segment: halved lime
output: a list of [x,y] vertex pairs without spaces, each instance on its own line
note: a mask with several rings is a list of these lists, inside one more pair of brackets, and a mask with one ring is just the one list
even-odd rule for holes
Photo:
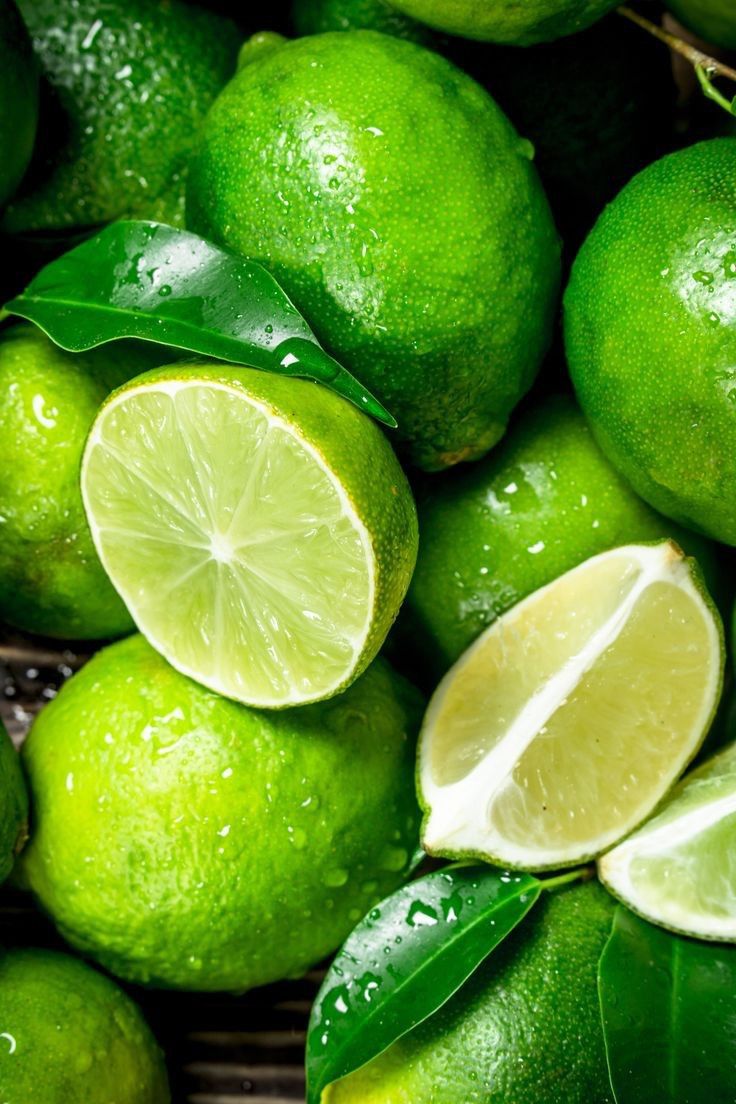
[[420,742],[420,790],[426,813],[422,840],[429,853],[451,856],[477,855],[508,866],[533,870],[570,865],[601,853],[637,826],[659,802],[699,748],[718,702],[723,672],[723,630],[693,565],[671,541],[652,546],[630,545],[593,558],[528,597],[493,624],[446,675],[430,703]]
[[82,493],[92,534],[101,561],[142,632],[174,667],[220,693],[255,706],[278,708],[327,698],[351,683],[377,653],[405,595],[416,557],[417,533],[414,504],[408,484],[386,438],[369,418],[322,386],[228,365],[180,365],[144,374],[113,394],[93,424],[82,462]]
[[680,782],[653,817],[631,836],[599,860],[599,874],[605,885],[634,911],[655,923],[676,931],[710,940],[736,940],[736,748],[735,744],[723,750]]

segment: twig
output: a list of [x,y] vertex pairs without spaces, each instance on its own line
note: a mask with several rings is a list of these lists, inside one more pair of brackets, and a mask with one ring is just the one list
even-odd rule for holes
[[624,5],[617,9],[619,14],[628,19],[667,45],[673,50],[688,60],[694,66],[701,66],[709,71],[714,75],[736,82],[736,70],[675,35],[667,31],[628,7]]

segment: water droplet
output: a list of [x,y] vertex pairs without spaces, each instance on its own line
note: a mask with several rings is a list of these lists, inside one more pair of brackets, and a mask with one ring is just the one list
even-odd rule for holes
[[158,291],[159,296],[164,297],[168,297],[171,293],[172,289],[170,285],[166,284],[162,284]]
[[438,923],[438,915],[436,911],[432,906],[420,901],[414,901],[410,907],[406,918],[406,922],[410,927],[433,926]]
[[346,884],[349,877],[348,871],[343,868],[336,868],[326,871],[322,879],[324,885],[331,888],[337,888]]

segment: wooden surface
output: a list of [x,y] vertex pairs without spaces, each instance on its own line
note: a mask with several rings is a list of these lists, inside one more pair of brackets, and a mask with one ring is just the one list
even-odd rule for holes
[[[310,1006],[322,978],[319,970],[298,981],[271,986],[238,998],[222,995],[155,992],[128,987],[128,991],[139,1002],[168,1058],[173,1104],[286,1104],[304,1100],[303,1049]],[[85,658],[35,645],[18,638],[6,636],[0,648],[0,714],[16,744],[21,743],[35,714]],[[0,942],[4,945],[42,945],[64,947],[50,922],[36,910],[27,896],[4,888],[0,893]]]

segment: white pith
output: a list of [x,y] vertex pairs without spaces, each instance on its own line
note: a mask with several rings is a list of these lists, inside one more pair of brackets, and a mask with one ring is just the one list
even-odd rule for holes
[[[140,629],[154,646],[175,668],[221,694],[264,707],[280,707],[302,704],[330,696],[349,680],[363,652],[372,625],[375,602],[375,558],[371,536],[339,480],[315,446],[300,435],[296,428],[272,410],[268,405],[235,386],[193,378],[189,380],[158,380],[128,389],[111,399],[98,417],[88,439],[82,464],[82,495],[94,543],[101,561]],[[362,622],[356,631],[339,634],[350,657],[344,668],[328,680],[315,679],[313,693],[293,686],[290,693],[271,696],[260,691],[254,694],[235,692],[224,665],[219,673],[205,677],[196,666],[183,661],[147,620],[144,600],[113,571],[105,547],[105,535],[125,536],[130,542],[159,540],[146,532],[127,530],[118,526],[100,524],[94,513],[88,484],[91,458],[98,448],[114,456],[117,445],[105,439],[106,420],[121,406],[142,394],[159,393],[173,400],[180,391],[197,387],[213,392],[221,391],[256,411],[266,420],[267,428],[264,440],[253,447],[269,449],[265,439],[273,429],[287,435],[308,455],[333,489],[343,518],[358,538],[365,567],[364,581],[368,598]],[[191,528],[199,531],[194,539],[189,531],[179,538],[172,531],[170,545],[202,551],[201,563],[185,575],[194,574],[204,563],[225,564],[240,575],[246,571],[237,558],[238,551],[259,544],[257,529],[252,542],[240,542],[235,547],[220,528],[205,525],[192,514],[187,518]],[[137,469],[131,468],[131,474],[156,492],[155,481],[145,480]],[[152,587],[168,583],[180,585],[183,579],[173,580],[152,580]],[[123,462],[118,449],[117,464]],[[263,516],[267,517],[267,507],[263,507]],[[339,608],[333,611],[339,619]],[[247,474],[242,485],[247,487]]]
[[[614,613],[588,639],[583,649],[562,665],[551,679],[527,701],[496,745],[460,780],[441,785],[433,777],[430,752],[435,729],[457,673],[477,655],[489,635],[513,632],[529,605],[542,599],[556,582],[528,597],[496,622],[472,645],[440,683],[426,714],[420,744],[420,785],[427,812],[422,840],[429,852],[449,854],[479,853],[512,866],[541,869],[587,859],[606,850],[634,829],[639,821],[614,824],[608,832],[587,840],[584,848],[566,849],[519,845],[496,831],[488,814],[521,756],[530,747],[542,728],[621,633],[639,599],[653,583],[664,581],[685,590],[700,608],[709,633],[713,656],[720,656],[719,632],[680,554],[669,544],[654,546],[627,546],[591,559],[562,578],[568,579],[608,557],[625,556],[638,565],[641,574]],[[693,753],[710,718],[720,679],[720,662],[710,663],[708,691],[704,696],[699,732],[693,731]],[[674,770],[666,790],[675,781],[681,767]],[[656,795],[654,804],[663,794]]]

